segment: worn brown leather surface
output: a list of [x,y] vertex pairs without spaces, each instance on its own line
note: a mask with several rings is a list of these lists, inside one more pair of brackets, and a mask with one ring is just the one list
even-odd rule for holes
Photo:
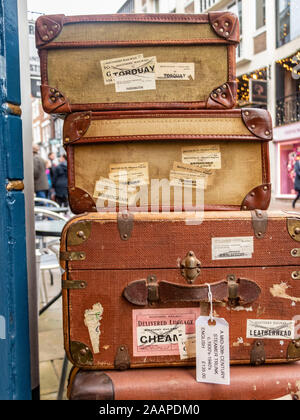
[[[62,278],[80,286],[74,289],[63,289],[64,326],[65,348],[72,363],[87,370],[114,369],[116,356],[121,346],[128,349],[129,360],[123,360],[132,368],[162,366],[189,366],[194,364],[194,360],[181,360],[179,355],[157,355],[134,353],[135,344],[133,319],[134,311],[168,311],[171,315],[179,311],[189,312],[191,308],[199,314],[207,316],[209,312],[208,298],[203,291],[197,297],[193,290],[199,291],[207,289],[204,284],[212,284],[215,316],[225,318],[230,324],[231,364],[249,364],[255,339],[246,338],[247,320],[296,320],[296,329],[300,327],[297,319],[300,296],[299,282],[296,278],[299,271],[298,260],[293,251],[299,247],[299,242],[292,237],[288,230],[288,221],[300,224],[293,215],[269,212],[266,232],[260,239],[255,235],[252,216],[250,212],[235,212],[213,213],[207,212],[202,223],[192,214],[135,214],[129,240],[122,240],[118,229],[117,214],[99,214],[93,213],[75,218],[68,223],[62,234],[61,251],[83,254],[83,260],[60,261],[65,273]],[[237,238],[253,238],[254,253],[251,258],[214,260],[212,252],[212,238]],[[291,339],[263,339],[267,363],[290,362],[300,357],[300,351],[290,353]],[[85,312],[92,309],[95,305],[101,305],[102,310],[100,323],[99,350],[94,352],[89,330],[85,322]],[[200,262],[200,272],[191,285],[182,273],[182,263],[191,250]],[[219,295],[219,289],[214,290],[214,285],[233,277],[239,282],[236,297],[241,299],[233,303]],[[79,364],[76,354],[72,356],[72,342],[82,343],[91,353],[92,358]],[[156,299],[156,288],[145,291],[145,281],[149,282],[154,277],[162,289],[163,299]],[[140,288],[133,293],[139,302],[128,300],[124,293],[135,281]],[[174,290],[174,284],[176,289],[170,300],[170,289]]]
[[[102,177],[107,178],[110,163],[149,161],[149,175],[151,179],[168,179],[174,161],[180,162],[182,158],[181,151],[183,146],[220,145],[222,160],[222,169],[213,173],[212,180],[205,192],[204,199],[204,210],[251,210],[256,209],[267,210],[271,197],[269,151],[268,143],[272,137],[272,122],[268,111],[254,110],[192,111],[133,111],[92,113],[94,112],[72,113],[66,119],[64,125],[64,144],[67,149],[69,165],[69,194],[72,211],[77,214],[87,211],[96,211],[96,201],[93,197],[96,182]],[[173,191],[171,191],[170,210],[174,209]],[[86,209],[82,199],[82,195],[89,196]],[[142,206],[137,211],[147,211]],[[185,210],[192,210],[187,204]],[[256,122],[256,129],[251,128]],[[98,204],[98,211],[103,210]],[[149,207],[151,197],[149,192]]]
[[[123,372],[92,372],[76,371],[72,376],[68,388],[68,399],[73,400],[143,400],[147,401],[156,400],[174,401],[183,400],[196,400],[200,401],[211,400],[217,401],[222,400],[236,401],[241,400],[275,400],[284,398],[292,400],[300,400],[300,363],[289,365],[265,366],[257,367],[235,366],[231,368],[231,386],[225,386],[196,383],[195,369],[181,368],[134,370]],[[102,383],[106,380],[106,386]]]
[[[233,108],[236,103],[236,46],[239,42],[239,24],[236,16],[228,12],[217,12],[212,14],[194,15],[163,14],[131,15],[105,15],[66,17],[62,15],[52,16],[43,16],[36,21],[36,44],[40,51],[42,86],[42,102],[45,111],[51,113],[64,113],[93,110],[152,109],[198,109],[205,108],[220,109]],[[118,47],[117,57],[121,57],[143,53],[148,56],[157,56],[158,61],[177,62],[196,62],[196,80],[182,82],[174,80],[165,82],[157,81],[157,91],[142,91],[117,94],[112,86],[104,86],[101,74],[101,68],[96,68],[101,60],[113,58]],[[60,92],[64,99],[59,107],[53,105],[48,86]],[[69,67],[72,66],[74,83],[69,84]],[[105,52],[104,56],[91,58],[96,50]],[[219,58],[221,65],[216,69],[214,64],[215,56]],[[86,73],[90,75],[86,81]],[[88,55],[84,54],[88,48]],[[218,90],[222,91],[220,96]]]

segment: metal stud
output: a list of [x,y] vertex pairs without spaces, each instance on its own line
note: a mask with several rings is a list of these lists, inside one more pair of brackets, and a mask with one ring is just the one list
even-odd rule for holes
[[254,129],[256,128],[256,125],[252,124],[254,125],[251,125],[251,128]]

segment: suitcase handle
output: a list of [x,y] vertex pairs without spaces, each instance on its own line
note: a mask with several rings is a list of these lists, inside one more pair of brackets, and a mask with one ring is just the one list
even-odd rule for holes
[[[208,302],[208,285],[189,286],[162,281],[158,282],[155,275],[150,275],[147,280],[141,280],[132,282],[124,289],[123,296],[130,303],[139,306],[146,306],[155,303],[170,303],[193,302]],[[261,293],[260,287],[253,281],[246,279],[238,279],[233,275],[229,275],[227,279],[210,285],[214,303],[219,303],[224,302],[232,307],[249,305],[258,299]]]

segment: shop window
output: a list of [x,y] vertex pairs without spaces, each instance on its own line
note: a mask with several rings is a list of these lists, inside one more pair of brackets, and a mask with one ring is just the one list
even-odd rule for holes
[[276,0],[277,27],[277,47],[280,47],[300,36],[300,27],[299,23],[300,19],[300,7],[299,0]]
[[256,28],[257,30],[265,26],[266,24],[266,9],[265,0],[256,0]]

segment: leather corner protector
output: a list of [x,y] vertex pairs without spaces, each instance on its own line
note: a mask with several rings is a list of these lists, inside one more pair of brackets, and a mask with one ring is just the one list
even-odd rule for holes
[[257,187],[250,191],[245,198],[241,206],[241,210],[243,211],[262,210],[268,210],[271,200],[272,185],[270,184],[264,184],[262,185]]
[[80,112],[78,113],[73,113],[68,115],[65,120],[64,125],[63,133],[64,145],[72,144],[74,142],[82,138],[88,130],[90,126],[92,112]]
[[71,187],[70,185],[69,190],[69,202],[71,209],[74,214],[80,214],[88,212],[96,212],[97,210],[96,204],[92,197],[85,191],[79,188]]
[[65,15],[50,15],[48,16],[41,16],[37,19],[36,24],[36,46],[39,48],[49,43],[55,39],[59,35],[63,28]]
[[208,14],[209,16],[210,23],[213,29],[219,37],[226,39],[228,41],[238,44],[240,41],[240,37],[239,22],[238,17],[234,14],[230,12],[212,12]]
[[237,82],[226,82],[221,86],[213,90],[213,92],[211,93],[207,102],[207,109],[230,109],[234,107],[236,103],[237,86]]
[[69,400],[77,400],[90,401],[94,400],[101,401],[113,401],[115,392],[113,382],[109,375],[100,371],[92,371],[92,375],[90,371],[79,370],[75,375],[74,373],[74,379],[70,383],[68,387],[68,392]]
[[68,99],[66,98],[64,94],[60,92],[55,88],[51,87],[47,85],[41,85],[42,104],[45,112],[50,114],[56,112],[68,113],[71,112]]
[[244,123],[250,132],[255,135],[255,136],[267,141],[271,141],[273,139],[273,135],[272,122],[270,114],[266,110],[262,109],[250,108],[242,109],[242,116]]

